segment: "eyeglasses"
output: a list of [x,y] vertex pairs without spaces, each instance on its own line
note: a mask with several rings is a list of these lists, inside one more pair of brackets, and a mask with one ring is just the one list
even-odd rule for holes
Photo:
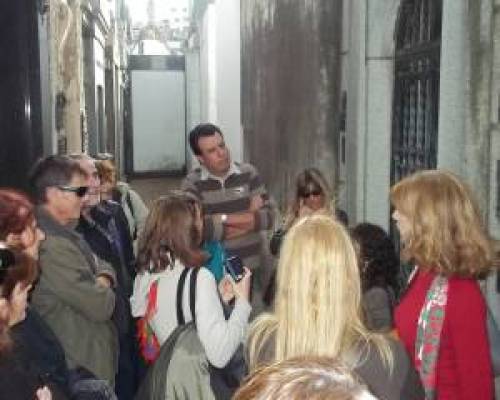
[[84,197],[88,191],[88,186],[76,186],[78,187],[70,186],[57,186],[58,188],[59,189],[63,191],[71,192],[75,193],[78,197]]
[[303,198],[308,198],[312,196],[320,196],[322,195],[322,191],[318,190],[313,190],[311,191],[302,193],[301,196]]

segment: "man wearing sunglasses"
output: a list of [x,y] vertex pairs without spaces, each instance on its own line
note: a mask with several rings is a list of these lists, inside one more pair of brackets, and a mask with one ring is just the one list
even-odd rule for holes
[[98,377],[114,384],[117,357],[116,334],[111,318],[115,304],[115,294],[110,287],[115,281],[115,274],[112,268],[96,256],[75,229],[88,192],[87,175],[76,162],[65,156],[49,156],[39,161],[32,171],[30,179],[37,205],[37,222],[46,235],[46,239],[40,247],[40,279],[33,292],[32,303],[34,307],[53,330],[63,346],[69,368],[84,367]]

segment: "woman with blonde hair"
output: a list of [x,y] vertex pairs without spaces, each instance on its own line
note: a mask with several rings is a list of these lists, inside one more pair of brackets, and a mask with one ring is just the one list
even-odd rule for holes
[[315,213],[298,221],[290,229],[285,238],[278,265],[277,288],[274,313],[264,314],[255,321],[251,329],[247,346],[250,368],[254,369],[263,364],[281,361],[292,357],[307,356],[327,356],[340,359],[360,376],[374,395],[386,399],[422,399],[421,386],[402,345],[388,337],[367,330],[360,317],[361,287],[356,253],[346,228],[330,216]]
[[299,357],[273,364],[260,368],[247,378],[232,400],[301,400],[305,399],[312,400],[376,400],[347,368],[343,367],[336,359],[325,357]]
[[118,181],[116,168],[110,157],[106,155],[98,155],[95,164],[101,183],[100,190],[101,200],[112,200],[120,204],[124,212],[128,222],[131,239],[135,242],[144,227],[147,216],[149,212],[148,208],[138,193],[129,186],[126,182]]
[[405,260],[413,262],[416,266],[411,276],[408,289],[395,311],[395,325],[421,377],[426,393],[426,399],[493,399],[493,382],[486,323],[486,307],[476,279],[485,276],[490,270],[492,253],[489,239],[482,224],[480,213],[469,189],[458,177],[451,173],[438,170],[419,171],[392,186],[390,198],[394,208],[393,217],[398,227],[403,245],[402,256]]
[[316,213],[323,213],[333,215],[346,226],[348,222],[346,213],[343,210],[335,209],[335,200],[334,195],[323,174],[316,168],[306,168],[297,175],[294,189],[293,198],[286,214],[284,221],[283,226],[274,233],[270,245],[271,253],[276,256],[279,252],[283,236],[299,218]]

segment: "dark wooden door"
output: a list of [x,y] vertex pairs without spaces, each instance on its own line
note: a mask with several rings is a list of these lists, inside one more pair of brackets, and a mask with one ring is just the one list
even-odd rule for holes
[[11,1],[5,0],[0,2],[0,187],[9,186],[23,189],[27,189],[27,174],[33,163],[43,152],[41,112],[40,55],[38,33],[39,2],[34,0],[19,0]]

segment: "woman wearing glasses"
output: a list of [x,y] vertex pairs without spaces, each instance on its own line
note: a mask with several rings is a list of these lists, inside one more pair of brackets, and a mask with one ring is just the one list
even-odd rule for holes
[[293,199],[285,218],[283,226],[273,234],[270,245],[271,253],[278,256],[281,245],[282,238],[295,222],[301,217],[315,213],[335,214],[336,218],[345,225],[348,223],[347,216],[343,210],[334,209],[335,200],[331,189],[322,173],[317,168],[306,168],[297,175]]
[[[318,213],[330,215],[335,215],[336,219],[347,227],[348,221],[347,214],[342,210],[334,208],[335,202],[334,195],[325,178],[321,172],[315,168],[306,168],[297,175],[293,199],[287,213],[282,227],[274,232],[270,241],[270,250],[272,255],[278,256],[283,238],[296,221],[302,217]],[[264,295],[264,300],[267,305],[271,305],[274,300],[276,281],[276,272],[274,272]]]

